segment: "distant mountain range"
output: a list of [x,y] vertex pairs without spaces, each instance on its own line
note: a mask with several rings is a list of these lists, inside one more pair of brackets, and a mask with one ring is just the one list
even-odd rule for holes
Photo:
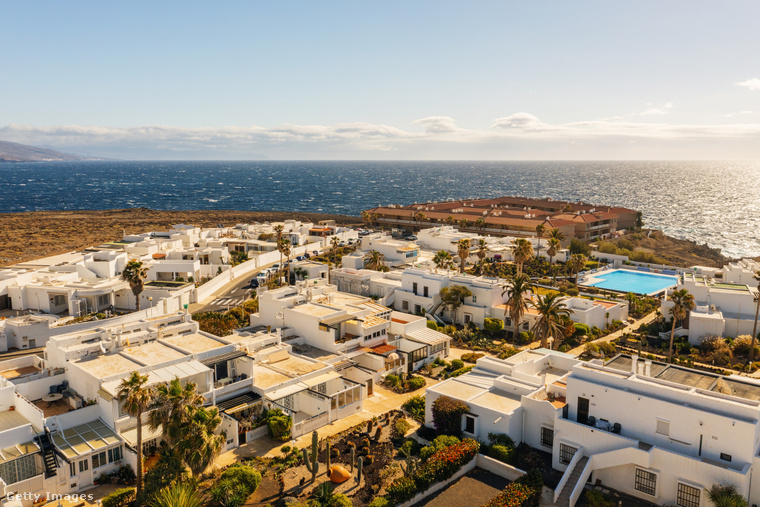
[[10,142],[0,141],[0,163],[7,162],[28,162],[51,161],[69,161],[93,159],[89,157],[82,157],[74,155],[62,153],[52,150]]

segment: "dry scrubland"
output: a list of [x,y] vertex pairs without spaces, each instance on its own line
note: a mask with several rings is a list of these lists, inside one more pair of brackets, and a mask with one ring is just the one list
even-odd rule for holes
[[652,253],[657,257],[673,265],[685,267],[696,265],[719,267],[723,266],[729,259],[722,255],[718,249],[711,248],[705,244],[700,245],[695,242],[673,238],[665,235],[660,230],[654,230],[648,238],[645,232],[625,235],[624,237],[609,241],[616,243],[623,241],[628,241],[632,243],[636,250]]
[[259,221],[279,221],[290,219],[315,222],[332,219],[341,224],[360,224],[361,220],[356,217],[312,213],[290,212],[223,211],[211,210],[189,211],[160,211],[141,208],[134,209],[91,211],[50,211],[0,214],[0,266],[6,266],[46,256],[63,253],[121,238],[124,230],[131,234],[155,230],[167,230],[171,224],[186,223],[209,227],[220,223],[229,226],[239,223]]

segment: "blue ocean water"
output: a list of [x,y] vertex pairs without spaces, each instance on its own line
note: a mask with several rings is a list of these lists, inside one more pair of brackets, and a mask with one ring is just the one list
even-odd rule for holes
[[646,226],[663,229],[667,234],[721,248],[726,256],[760,256],[760,162],[524,162],[354,161],[326,162],[258,161],[238,162],[130,161],[0,164],[0,212],[144,207],[162,209],[292,210],[357,215],[363,209],[390,203],[405,204],[437,200],[517,195],[589,202],[602,205],[616,205],[642,210]]

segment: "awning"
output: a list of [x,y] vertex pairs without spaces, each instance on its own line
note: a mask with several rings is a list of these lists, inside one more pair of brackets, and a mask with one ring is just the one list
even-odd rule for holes
[[16,459],[26,455],[40,451],[40,447],[33,441],[29,441],[29,442],[17,444],[0,450],[0,463],[2,463]]
[[241,350],[237,350],[231,352],[211,357],[201,361],[201,364],[206,365],[204,366],[212,367],[217,364],[221,364],[234,359],[241,357],[247,356],[247,353]]
[[335,327],[344,322],[352,320],[360,320],[359,318],[353,315],[338,315],[340,316],[331,317],[321,320],[319,324],[329,327]]
[[307,386],[300,382],[266,393],[265,394],[266,398],[271,400],[276,401],[284,397],[306,390]]
[[432,345],[449,342],[451,339],[448,335],[426,328],[425,328],[414,331],[408,332],[405,337],[410,340],[430,345]]
[[109,393],[103,389],[102,388],[97,391],[97,394],[103,398],[107,401],[112,401],[114,397]]
[[[149,424],[143,424],[142,427],[142,436],[143,442],[154,438],[161,437],[163,434],[161,426],[155,430],[151,430]],[[121,436],[125,439],[128,444],[133,447],[136,447],[137,443],[137,427],[121,432]]]
[[342,377],[338,373],[334,371],[330,371],[330,372],[302,381],[305,384],[310,387],[312,387],[325,382]]
[[238,412],[262,402],[262,397],[257,393],[249,392],[242,395],[217,403],[216,406],[219,410],[227,414],[232,414]]

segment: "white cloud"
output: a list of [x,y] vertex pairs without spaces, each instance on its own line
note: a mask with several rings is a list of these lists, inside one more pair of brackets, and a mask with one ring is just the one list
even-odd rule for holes
[[648,108],[640,113],[637,113],[642,116],[656,116],[669,114],[673,106],[672,102],[668,102],[659,106],[655,106],[651,104],[647,104]]
[[422,125],[424,132],[435,134],[446,133],[450,133],[458,131],[460,129],[456,126],[454,118],[446,116],[432,116],[416,120],[411,123]]
[[733,83],[738,86],[745,87],[751,90],[760,90],[760,79],[756,78],[751,78],[753,79],[748,79],[744,81]]
[[[246,126],[184,128],[158,125],[127,128],[70,125],[41,127],[15,124],[0,127],[0,139],[32,145],[53,147],[63,151],[115,158],[136,159],[240,159],[263,158],[296,159],[347,159],[398,158],[420,159],[547,158],[632,158],[631,145],[642,158],[760,158],[760,147],[756,141],[760,134],[760,123],[708,124],[675,124],[634,121],[630,116],[552,124],[524,111],[494,119],[489,128],[469,129],[457,127],[455,120],[447,116],[432,116],[413,121],[411,125],[422,125],[422,133],[382,124],[360,122],[331,125],[310,125],[284,124],[274,127]],[[656,108],[668,110],[674,106],[667,102]]]

